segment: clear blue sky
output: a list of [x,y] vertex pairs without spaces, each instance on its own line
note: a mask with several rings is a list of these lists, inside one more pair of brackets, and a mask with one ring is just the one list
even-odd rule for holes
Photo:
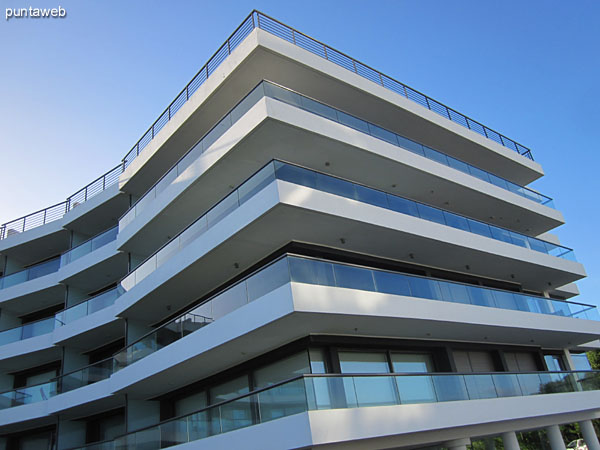
[[[598,140],[600,119],[600,2],[593,0],[563,1],[546,0],[460,1],[427,0],[401,1],[300,1],[264,0],[251,1],[115,0],[0,0],[0,224],[62,200],[118,163],[186,83],[254,7],[414,87],[531,148],[548,175],[532,186],[553,198],[568,222],[556,231],[565,245],[575,248],[578,259],[585,264],[589,278],[579,283],[582,301],[597,303],[600,281],[598,233],[600,188]],[[66,20],[3,20],[6,7],[55,7],[61,5],[68,11]]]

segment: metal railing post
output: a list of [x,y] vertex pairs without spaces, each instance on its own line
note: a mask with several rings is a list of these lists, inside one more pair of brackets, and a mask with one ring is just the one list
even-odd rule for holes
[[44,212],[43,224],[47,223],[46,222],[47,213],[47,209],[45,209]]

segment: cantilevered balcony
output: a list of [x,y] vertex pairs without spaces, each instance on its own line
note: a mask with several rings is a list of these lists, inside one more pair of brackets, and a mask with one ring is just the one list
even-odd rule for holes
[[59,219],[74,208],[116,183],[121,174],[189,100],[198,89],[219,67],[238,46],[256,29],[269,34],[320,57],[365,79],[404,97],[409,100],[455,124],[466,128],[492,142],[526,157],[532,159],[531,151],[527,148],[507,137],[409,87],[354,59],[258,11],[253,11],[242,23],[181,92],[126,155],[121,163],[69,197],[65,201],[4,224],[0,225],[0,240],[16,235]]
[[[449,373],[409,374],[303,375],[205,408],[194,413],[166,421],[119,437],[114,440],[77,447],[77,450],[116,449],[160,449],[199,440],[309,411],[336,410],[436,403],[462,402],[462,408],[469,408],[469,401],[485,399],[555,395],[560,393],[595,392],[600,389],[600,372],[491,373],[463,374]],[[545,411],[550,414],[564,411]],[[565,396],[563,400],[568,401],[569,396]]]

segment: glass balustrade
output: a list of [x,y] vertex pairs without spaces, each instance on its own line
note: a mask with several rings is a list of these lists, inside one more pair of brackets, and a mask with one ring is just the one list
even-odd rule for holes
[[115,240],[116,240],[118,232],[118,226],[117,226],[105,231],[80,244],[61,255],[61,266],[67,265],[73,261],[80,258],[105,245]]
[[600,316],[595,306],[540,297],[461,283],[433,279],[424,277],[309,258],[287,255],[254,273],[184,314],[148,334],[115,355],[116,370],[129,365],[161,349],[283,285],[290,282],[345,288],[472,305],[551,315],[600,321]]
[[45,383],[27,387],[19,388],[8,392],[0,393],[0,409],[4,409],[17,406],[38,402],[49,399],[57,394],[57,386],[56,379]]
[[62,393],[66,392],[104,380],[109,378],[113,372],[114,365],[113,358],[109,358],[93,364],[63,375],[41,384],[20,388],[6,392],[0,394],[0,409],[4,409],[31,403],[43,401]]
[[152,450],[170,447],[308,411],[356,408],[500,398],[550,394],[555,393],[600,390],[600,373],[596,371],[581,372],[461,374],[452,373],[359,375],[304,375],[246,395],[209,407],[188,415],[172,419],[144,429],[118,437],[111,443],[90,444],[73,450],[114,449],[119,450]]
[[28,323],[8,330],[0,331],[0,345],[4,345],[49,333],[53,331],[55,326],[54,319],[55,318],[51,317]]
[[0,289],[6,288],[50,274],[56,272],[60,267],[60,257],[52,259],[32,266],[28,268],[18,272],[13,273],[0,278]]
[[113,305],[118,297],[118,291],[116,287],[112,289],[99,294],[85,301],[70,307],[55,314],[55,318],[57,326],[61,326]]
[[92,238],[62,254],[61,256],[39,264],[34,265],[26,269],[0,278],[0,290],[8,287],[38,278],[58,271],[63,266],[115,240],[118,233],[118,226],[116,226]]
[[197,143],[148,191],[122,216],[118,224],[123,229],[163,191],[175,182],[176,178],[182,173],[222,135],[255,104],[264,97],[269,97],[308,111],[359,131],[450,167],[533,201],[554,208],[552,199],[528,188],[523,187],[438,151],[373,124],[290,90],[264,80],[239,103]]
[[531,237],[443,210],[328,175],[279,161],[273,161],[265,166],[188,227],[144,261],[120,282],[120,293],[128,291],[176,254],[190,242],[211,228],[223,218],[235,210],[251,197],[276,179],[296,184],[412,216],[532,250],[554,256],[574,261],[575,257],[572,249]]
[[107,379],[112,375],[114,364],[112,357],[82,368],[78,370],[60,376],[57,380],[58,381],[59,393],[67,392]]

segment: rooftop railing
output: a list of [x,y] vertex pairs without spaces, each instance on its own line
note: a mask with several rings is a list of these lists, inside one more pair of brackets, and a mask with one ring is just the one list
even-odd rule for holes
[[259,28],[298,46],[399,94],[448,119],[504,146],[528,158],[533,160],[530,149],[470,118],[412,88],[297,30],[254,9],[177,96],[125,156],[120,164],[71,196],[65,201],[6,223],[0,225],[0,240],[62,218],[66,213],[116,182],[121,174],[196,91],[231,53],[255,28]]
[[128,167],[131,163],[191,96],[210,76],[228,56],[255,28],[259,28],[336,64],[399,94],[454,122],[470,129],[528,158],[533,159],[530,150],[505,136],[419,92],[402,83],[307,35],[261,12],[254,10],[238,27],[226,41],[191,80],[133,147],[123,159],[124,167]]
[[551,198],[525,187],[520,186],[486,171],[410,139],[349,114],[289,89],[268,81],[262,81],[233,108],[195,144],[145,193],[122,215],[119,221],[120,229],[124,228],[162,192],[168,187],[175,183],[176,178],[181,174],[221,136],[261,99],[267,97],[278,100],[334,121],[406,150],[460,171],[530,200],[554,208],[553,202]]
[[467,284],[365,267],[291,255],[286,255],[249,275],[240,281],[211,297],[202,303],[147,334],[115,354],[116,370],[128,366],[206,326],[235,310],[289,282],[344,288],[456,303],[566,317],[600,321],[596,306],[573,302],[555,300],[543,297]]
[[35,212],[9,222],[0,225],[0,241],[10,236],[21,233],[57,220],[61,219],[65,214],[117,182],[119,176],[124,169],[122,164],[120,164],[93,181],[63,202]]
[[209,406],[194,413],[168,420],[122,436],[110,441],[85,445],[71,450],[133,450],[160,449],[190,442],[309,411],[371,407],[515,397],[561,393],[594,391],[600,389],[600,373],[596,371],[574,371],[568,372],[480,373],[459,374],[455,373],[375,374],[306,374]]

